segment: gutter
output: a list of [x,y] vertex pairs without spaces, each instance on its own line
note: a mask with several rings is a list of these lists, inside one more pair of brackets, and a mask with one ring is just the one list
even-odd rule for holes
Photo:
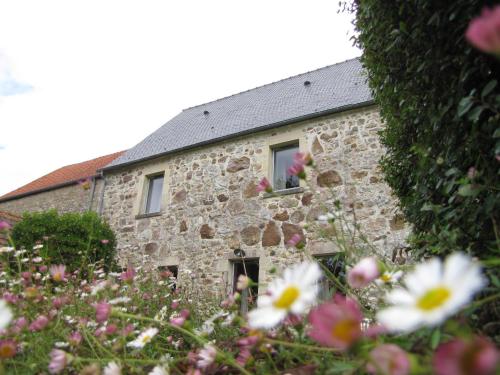
[[160,153],[135,160],[115,165],[105,167],[97,170],[102,173],[123,168],[135,164],[158,158],[175,153],[215,143],[237,137],[239,136],[251,134],[257,132],[280,127],[328,115],[337,113],[368,106],[375,104],[375,100],[371,99],[363,102],[343,106],[309,114],[257,127],[247,130],[212,139],[172,150]]

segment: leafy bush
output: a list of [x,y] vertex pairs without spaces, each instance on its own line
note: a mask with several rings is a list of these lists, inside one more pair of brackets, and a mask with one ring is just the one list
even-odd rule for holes
[[29,250],[37,243],[45,245],[42,250],[44,256],[49,258],[53,264],[65,264],[72,270],[79,268],[83,262],[92,263],[102,260],[107,270],[111,267],[114,258],[115,240],[115,235],[108,225],[94,212],[58,214],[54,209],[46,212],[24,214],[22,220],[16,224],[12,230],[12,239],[17,247]]
[[448,253],[454,250],[463,249],[483,257],[490,255],[498,248],[495,232],[500,222],[499,158],[500,152],[500,86],[497,81],[500,76],[499,60],[472,47],[467,41],[464,34],[471,19],[480,14],[484,5],[494,5],[494,1],[462,0],[447,2],[424,0],[399,0],[389,4],[381,0],[364,0],[351,4],[356,12],[357,43],[363,50],[362,61],[368,72],[369,83],[386,125],[381,138],[388,151],[381,164],[387,181],[399,198],[406,218],[414,226],[415,246],[425,253]]

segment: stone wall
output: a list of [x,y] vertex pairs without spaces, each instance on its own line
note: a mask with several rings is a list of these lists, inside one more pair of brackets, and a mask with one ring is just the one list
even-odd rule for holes
[[[59,213],[72,212],[83,212],[88,210],[92,190],[91,188],[86,190],[81,186],[77,184],[61,187],[56,189],[42,192],[3,202],[0,202],[0,210],[9,212],[20,215],[25,212],[32,212],[45,211],[51,209],[56,209]],[[103,183],[103,179],[96,179],[96,186],[92,203],[92,210],[97,211],[101,197]]]
[[[304,231],[303,224],[314,221],[319,214],[333,209],[335,199],[339,200],[351,219],[355,216],[361,230],[374,248],[370,249],[390,257],[393,249],[404,243],[407,232],[389,188],[383,181],[377,162],[384,152],[378,140],[377,133],[382,127],[377,110],[374,106],[324,117],[254,134],[183,152],[112,172],[107,175],[103,214],[117,234],[119,261],[123,264],[130,262],[154,266],[178,265],[181,285],[191,279],[202,290],[210,293],[225,292],[230,288],[235,249],[244,249],[247,258],[258,258],[260,267],[259,282],[266,283],[272,278],[269,271],[299,261],[304,253],[284,245],[294,233],[301,233],[307,238],[307,250],[315,254],[338,252],[338,245],[320,238],[314,224]],[[313,153],[319,171],[309,171],[307,183],[302,183],[300,192],[276,197],[265,197],[254,190],[261,177],[270,177],[271,146],[299,139],[301,152],[309,150]],[[165,174],[161,215],[147,217],[142,215],[148,175],[161,173]]]

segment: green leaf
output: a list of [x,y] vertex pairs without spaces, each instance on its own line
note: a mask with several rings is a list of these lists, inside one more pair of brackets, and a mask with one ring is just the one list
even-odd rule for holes
[[471,111],[470,111],[468,115],[468,119],[474,122],[476,122],[478,121],[481,114],[486,107],[481,105],[476,107]]
[[431,337],[431,347],[434,351],[436,349],[439,344],[441,337],[441,333],[440,329],[435,329]]
[[497,287],[498,288],[500,288],[500,281],[496,275],[491,275],[490,277],[493,285]]
[[493,135],[493,138],[500,138],[500,127],[496,129]]
[[462,185],[458,190],[458,194],[464,197],[473,197],[478,195],[480,191],[477,187],[477,185],[469,184],[465,184],[467,185]]
[[491,80],[483,89],[481,93],[481,98],[484,99],[488,94],[492,92],[492,90],[496,87],[497,83],[497,81],[495,80]]
[[471,97],[465,97],[459,102],[457,113],[459,117],[461,117],[470,110],[474,103],[473,102],[473,98]]

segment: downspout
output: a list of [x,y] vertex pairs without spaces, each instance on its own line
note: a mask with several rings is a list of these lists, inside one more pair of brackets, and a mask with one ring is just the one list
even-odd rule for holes
[[92,179],[91,193],[90,195],[88,207],[87,211],[91,211],[92,210],[92,206],[95,192],[96,184],[96,176],[93,176]]
[[103,180],[103,183],[101,191],[99,204],[98,213],[99,216],[102,216],[103,206],[104,200],[104,196],[106,184],[106,179],[102,170],[100,172],[100,176]]

